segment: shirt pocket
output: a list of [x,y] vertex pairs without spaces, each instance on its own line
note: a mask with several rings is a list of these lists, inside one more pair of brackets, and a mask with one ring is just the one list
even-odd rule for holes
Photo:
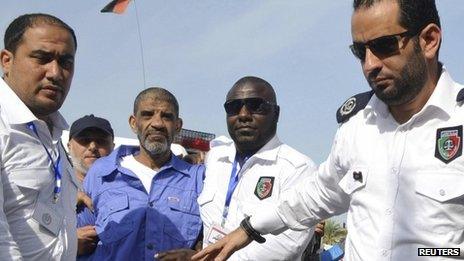
[[29,169],[19,169],[11,170],[10,174],[6,177],[6,181],[3,186],[4,189],[3,194],[8,196],[4,196],[4,209],[8,210],[9,209],[27,206],[35,203],[40,192],[46,189],[49,189],[51,194],[53,190],[54,179],[49,168],[31,168]]
[[200,207],[202,207],[213,201],[215,194],[215,190],[209,189],[211,190],[208,190],[204,189],[199,196],[197,200],[198,203]]
[[104,244],[112,243],[118,241],[126,236],[133,230],[133,226],[134,222],[126,215],[129,208],[129,202],[127,194],[121,194],[108,201],[102,206],[98,210],[96,225],[96,229],[100,239]]
[[214,189],[205,189],[204,187],[204,189],[199,196],[197,200],[198,203],[200,208],[200,212],[201,218],[203,222],[207,227],[211,225],[213,223],[215,214],[217,217],[218,213],[217,213],[218,209],[215,205],[213,200],[214,200],[216,192]]
[[416,193],[423,195],[441,203],[455,199],[464,195],[464,173],[456,171],[422,171],[421,173],[420,171],[416,180]]
[[54,175],[51,173],[50,168],[45,167],[43,168],[17,169],[11,171],[8,177],[8,179],[19,187],[21,187],[37,191],[39,191],[49,186],[54,182]]
[[417,224],[427,231],[442,234],[457,230],[464,230],[464,219],[461,217],[464,212],[464,173],[457,170],[437,170],[435,171],[420,171],[416,174],[415,183],[415,193],[420,195],[417,202],[420,206],[420,216],[424,217],[422,221]]
[[179,204],[179,202],[168,200],[168,206],[170,211],[168,220],[165,221],[164,228],[164,232],[167,237],[165,241],[166,249],[172,249],[182,247],[192,247],[199,235],[201,230],[202,224],[198,211],[198,206],[196,200],[192,199],[183,199],[183,204]]
[[366,195],[362,192],[365,192],[369,174],[369,168],[362,166],[356,166],[349,169],[339,183],[340,188],[350,197],[350,206],[348,211],[349,213],[347,220],[348,223],[353,225],[357,229],[361,232],[366,230],[366,227],[362,225],[365,221],[369,219],[368,209],[365,204]]

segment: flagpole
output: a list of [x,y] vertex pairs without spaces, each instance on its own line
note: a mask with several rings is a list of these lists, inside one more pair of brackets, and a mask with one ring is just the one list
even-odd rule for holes
[[136,20],[137,24],[137,29],[139,40],[140,51],[142,68],[143,78],[144,88],[146,88],[147,87],[146,80],[145,70],[144,55],[142,40],[140,26],[138,13],[137,9],[136,0],[133,0],[134,4]]

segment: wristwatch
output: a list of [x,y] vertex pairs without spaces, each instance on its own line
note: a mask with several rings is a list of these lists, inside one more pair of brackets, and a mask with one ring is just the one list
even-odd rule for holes
[[247,216],[246,218],[241,221],[240,226],[246,233],[250,238],[256,241],[261,244],[265,242],[266,240],[261,234],[252,227],[249,220],[250,220],[250,216]]

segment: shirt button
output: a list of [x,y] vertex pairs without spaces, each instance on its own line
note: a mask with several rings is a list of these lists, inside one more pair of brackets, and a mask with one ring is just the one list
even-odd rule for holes
[[391,169],[392,174],[397,174],[398,173],[398,169],[394,167]]
[[445,190],[441,189],[440,189],[439,193],[441,196],[445,196],[446,194]]
[[154,205],[153,201],[152,203],[151,201],[149,204],[150,207],[153,207]]
[[42,215],[42,220],[46,225],[50,225],[52,221],[52,218],[50,214],[48,213],[46,213]]
[[381,255],[383,256],[387,256],[388,254],[388,250],[384,249],[381,251]]
[[392,210],[389,208],[386,209],[386,214],[389,215],[393,214],[392,213]]
[[150,243],[146,245],[147,249],[152,250],[154,249],[154,245],[151,243]]

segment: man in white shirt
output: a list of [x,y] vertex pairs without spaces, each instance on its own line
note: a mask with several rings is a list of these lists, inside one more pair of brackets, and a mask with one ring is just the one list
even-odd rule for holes
[[[437,9],[433,0],[379,0],[375,1],[355,0],[352,21],[353,54],[360,59],[363,72],[373,91],[353,96],[339,109],[337,118],[340,123],[329,158],[320,167],[315,180],[307,180],[283,197],[276,209],[258,209],[249,221],[245,220],[242,226],[216,245],[198,254],[195,258],[209,257],[219,254],[216,260],[223,260],[234,251],[243,247],[261,234],[276,233],[287,228],[302,229],[312,225],[320,219],[348,211],[347,223],[348,235],[346,239],[344,260],[438,260],[424,255],[442,255],[441,260],[456,258],[460,251],[463,256],[464,238],[463,234],[464,224],[464,160],[462,153],[464,106],[464,93],[463,86],[454,82],[437,57],[441,41],[441,30]],[[440,251],[427,248],[454,248]]]
[[[271,207],[276,205],[284,192],[297,185],[307,175],[311,175],[315,168],[315,164],[307,157],[280,141],[276,134],[279,111],[274,90],[268,82],[260,78],[248,76],[241,79],[236,82],[228,93],[224,105],[227,116],[227,124],[229,133],[232,140],[222,136],[212,141],[206,160],[206,174],[203,191],[198,199],[202,219],[204,226],[204,246],[214,243],[225,234],[236,228],[245,217],[250,216],[257,207]],[[264,236],[266,242],[262,244],[254,242],[247,248],[235,253],[229,260],[301,260],[301,256],[313,233],[313,228],[300,231],[289,230],[277,236],[269,235]]]
[[56,17],[45,14],[27,14],[17,18],[7,27],[4,39],[5,49],[1,50],[0,55],[3,77],[0,81],[0,208],[0,260],[75,260],[77,247],[75,207],[78,182],[72,173],[71,165],[67,160],[61,140],[62,131],[69,127],[58,110],[62,105],[69,90],[74,70],[74,58],[77,46],[76,38],[72,29]]

